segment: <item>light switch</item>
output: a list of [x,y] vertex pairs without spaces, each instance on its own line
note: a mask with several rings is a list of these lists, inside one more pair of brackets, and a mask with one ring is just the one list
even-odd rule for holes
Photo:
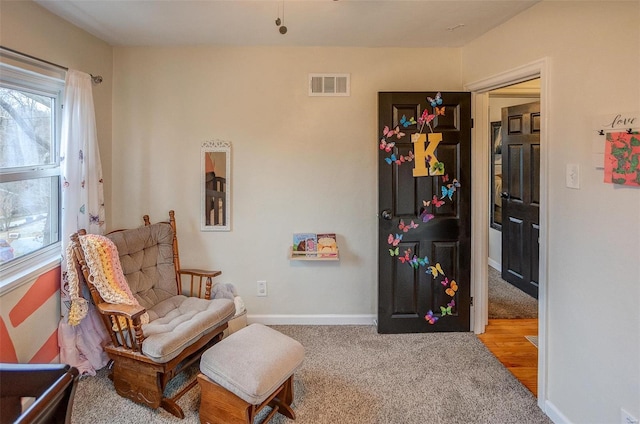
[[566,185],[568,188],[579,189],[580,187],[580,169],[579,164],[566,164]]

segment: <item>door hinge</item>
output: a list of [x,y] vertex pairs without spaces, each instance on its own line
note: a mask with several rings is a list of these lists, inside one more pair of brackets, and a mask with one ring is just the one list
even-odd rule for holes
[[474,306],[474,299],[472,296],[470,299],[470,306]]
[[472,117],[471,122],[471,128],[474,128],[474,120]]

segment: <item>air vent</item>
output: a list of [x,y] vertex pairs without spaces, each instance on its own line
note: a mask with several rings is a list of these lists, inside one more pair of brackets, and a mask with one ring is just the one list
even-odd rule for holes
[[350,96],[350,74],[309,74],[309,96]]

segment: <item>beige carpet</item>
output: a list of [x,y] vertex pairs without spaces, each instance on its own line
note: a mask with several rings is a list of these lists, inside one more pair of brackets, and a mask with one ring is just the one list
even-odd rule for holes
[[[432,423],[480,423],[503,424],[552,423],[538,408],[534,396],[512,376],[472,333],[455,333],[379,335],[373,326],[276,326],[278,330],[300,341],[306,348],[305,361],[295,377],[295,409],[298,424],[383,423],[413,424]],[[83,378],[79,383],[72,418],[73,423],[97,424],[102,423],[175,423],[192,424],[198,422],[199,388],[193,389],[178,402],[185,411],[186,419],[179,420],[162,410],[154,411],[117,396],[104,370],[98,376]],[[292,422],[279,415],[274,423]]]
[[488,315],[489,319],[538,318],[538,303],[535,298],[520,290],[502,279],[500,272],[489,266],[488,297],[489,295]]

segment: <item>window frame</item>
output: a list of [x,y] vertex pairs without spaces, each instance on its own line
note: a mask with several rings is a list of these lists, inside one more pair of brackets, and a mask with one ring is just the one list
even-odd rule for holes
[[[0,284],[0,296],[24,284],[34,280],[39,275],[60,265],[61,257],[61,184],[62,172],[60,163],[61,130],[63,101],[65,82],[65,71],[60,69],[54,69],[43,62],[28,58],[20,57],[13,57],[5,51],[0,51],[0,85],[6,88],[18,90],[54,98],[53,113],[53,150],[51,163],[11,168],[0,168],[0,182],[8,182],[28,179],[57,177],[57,187],[52,187],[52,194],[55,193],[57,206],[51,208],[50,213],[56,215],[51,218],[57,223],[55,232],[57,241],[5,264],[0,265],[0,273],[2,277]],[[55,179],[51,178],[52,186],[56,186]]]

